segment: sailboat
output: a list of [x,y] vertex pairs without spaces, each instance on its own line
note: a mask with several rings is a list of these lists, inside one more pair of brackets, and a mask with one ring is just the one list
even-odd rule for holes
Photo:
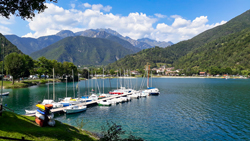
[[[76,113],[85,111],[87,108],[87,106],[83,105],[84,106],[70,105],[72,106],[68,106],[66,109],[62,110],[67,114]],[[79,83],[79,73],[78,75],[78,82],[77,86],[78,92],[78,98],[80,95],[80,90],[78,85]],[[81,98],[79,98],[75,100],[77,101],[75,102],[79,103],[81,101],[79,99]]]
[[54,67],[53,70],[53,100],[51,99],[44,99],[42,103],[41,102],[42,105],[51,104],[53,105],[53,108],[59,108],[63,107],[63,104],[55,102],[54,100],[55,98],[55,91],[54,84],[55,86],[54,79]]
[[[154,95],[152,96],[159,95],[160,94],[159,89],[151,86],[150,88],[149,85],[149,71],[150,65],[148,65],[148,62],[146,67],[147,73],[147,89],[141,92],[144,93],[145,95],[145,93],[149,95]],[[150,80],[152,81],[152,79]],[[152,86],[152,82],[151,83]]]

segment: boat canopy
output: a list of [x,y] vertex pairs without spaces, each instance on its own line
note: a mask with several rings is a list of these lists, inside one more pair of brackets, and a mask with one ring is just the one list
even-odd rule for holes
[[149,87],[146,89],[155,89],[155,87]]

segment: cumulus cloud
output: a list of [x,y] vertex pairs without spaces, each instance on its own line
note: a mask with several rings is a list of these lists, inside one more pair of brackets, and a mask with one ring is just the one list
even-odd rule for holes
[[87,8],[88,8],[92,6],[88,3],[84,3],[83,6]]
[[161,13],[157,13],[153,15],[157,16],[155,17],[162,18],[166,18],[168,16],[164,15],[160,14]]
[[[193,20],[185,19],[178,15],[169,16],[174,19],[173,24],[159,23],[156,22],[161,18],[168,17],[158,13],[154,14],[156,17],[151,16],[144,13],[130,13],[126,16],[116,15],[109,12],[112,8],[111,6],[104,6],[100,4],[95,4],[83,3],[84,10],[70,9],[64,9],[51,3],[47,5],[48,9],[47,9],[42,13],[35,16],[33,20],[29,20],[29,28],[33,31],[23,36],[28,37],[38,37],[42,36],[55,34],[62,30],[70,30],[74,32],[83,31],[87,29],[106,28],[110,28],[118,32],[124,36],[128,36],[135,39],[146,37],[162,41],[171,41],[175,43],[180,42],[178,41],[189,39],[202,32],[206,30],[225,23],[225,21],[221,21],[220,23],[211,24],[207,24],[208,20],[207,16],[203,16],[197,17]],[[156,25],[155,27],[152,25]]]
[[14,24],[15,22],[15,18],[12,14],[12,17],[11,15],[9,19],[8,19],[4,17],[0,16],[0,33],[5,34],[11,34],[11,30],[12,29],[8,28],[8,25]]
[[204,31],[212,28],[226,23],[226,21],[221,21],[220,23],[212,24],[211,25],[207,24],[208,21],[207,16],[203,16],[197,17],[192,21],[191,20],[187,20],[178,15],[177,15],[170,16],[175,19],[172,25],[168,25],[164,23],[161,23],[157,24],[156,29],[151,33],[151,37],[154,39],[158,40],[171,41],[175,43],[179,42],[180,41],[189,39],[195,36]]
[[6,34],[4,35],[8,34],[11,34],[11,30],[7,27],[0,25],[0,33],[2,34]]

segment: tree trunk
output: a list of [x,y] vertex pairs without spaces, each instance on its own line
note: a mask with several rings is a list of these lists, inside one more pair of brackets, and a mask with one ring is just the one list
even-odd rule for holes
[[14,85],[14,78],[12,78],[12,85]]

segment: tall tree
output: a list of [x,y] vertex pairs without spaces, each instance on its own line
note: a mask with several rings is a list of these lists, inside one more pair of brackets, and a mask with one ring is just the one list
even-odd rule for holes
[[12,15],[19,16],[23,19],[33,19],[31,18],[35,16],[36,11],[39,13],[43,12],[47,7],[46,4],[45,6],[46,1],[53,2],[57,3],[57,0],[0,0],[0,15],[5,17],[8,18]]
[[52,72],[52,66],[50,60],[49,60],[44,57],[40,57],[39,59],[38,57],[38,66],[37,73],[38,71],[39,75],[44,74],[45,76],[45,80],[47,75],[48,74]]
[[7,71],[8,74],[12,75],[13,79],[12,80],[12,84],[14,84],[14,80],[20,77],[25,68],[25,64],[24,57],[20,54],[16,53],[12,53],[8,55],[4,58],[5,67],[4,65],[6,71]]

